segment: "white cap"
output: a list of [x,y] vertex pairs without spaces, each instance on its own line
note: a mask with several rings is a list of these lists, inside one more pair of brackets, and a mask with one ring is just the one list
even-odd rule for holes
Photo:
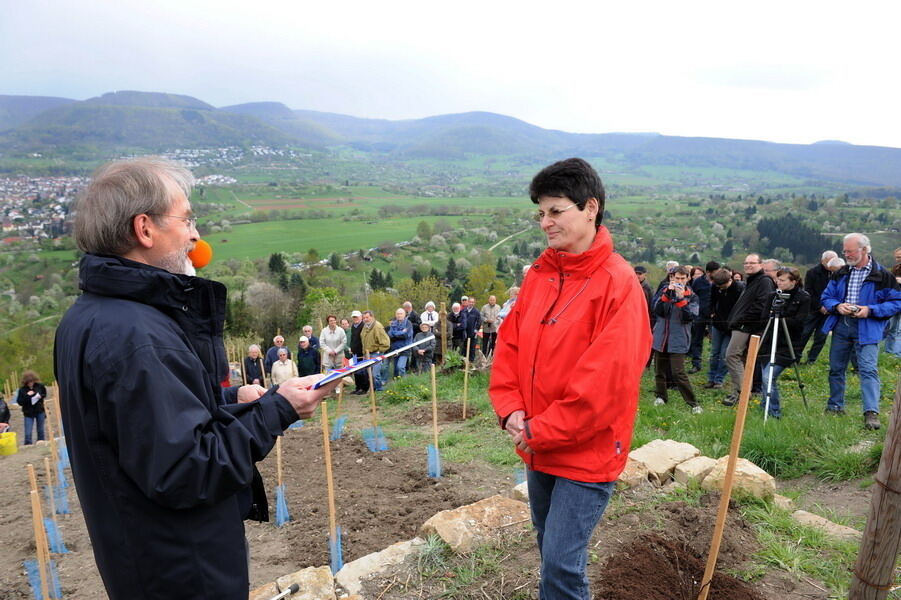
[[307,336],[300,336],[299,341],[300,342],[309,342],[309,340]]
[[362,313],[360,311],[356,310],[355,310],[351,312],[351,317],[362,317]]

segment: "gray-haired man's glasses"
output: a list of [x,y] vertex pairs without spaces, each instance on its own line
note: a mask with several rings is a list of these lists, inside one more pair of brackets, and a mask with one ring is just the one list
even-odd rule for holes
[[189,217],[185,217],[173,215],[154,213],[147,213],[153,216],[168,217],[178,219],[183,221],[189,229],[196,228],[197,220],[194,216]]

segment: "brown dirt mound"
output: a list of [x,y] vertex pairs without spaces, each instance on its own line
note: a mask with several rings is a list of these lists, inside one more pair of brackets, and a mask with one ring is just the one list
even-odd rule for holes
[[[439,424],[443,424],[463,421],[462,404],[458,403],[438,403],[438,420]],[[431,404],[423,406],[418,406],[412,409],[407,413],[406,417],[413,425],[431,425],[433,417]],[[467,408],[466,420],[470,419],[479,414],[481,412],[470,404]]]
[[[600,569],[602,577],[595,592],[596,597],[612,600],[694,600],[698,596],[705,565],[688,544],[668,539],[658,534],[648,534],[635,540],[609,559]],[[709,596],[721,600],[765,600],[748,585],[733,577],[717,572],[714,576]]]

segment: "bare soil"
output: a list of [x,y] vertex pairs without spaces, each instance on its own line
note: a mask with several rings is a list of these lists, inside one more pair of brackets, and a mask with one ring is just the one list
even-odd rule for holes
[[[347,402],[345,408],[350,414],[342,439],[331,442],[337,516],[345,563],[416,535],[421,524],[436,512],[509,491],[514,483],[512,470],[476,464],[445,464],[441,480],[426,477],[427,456],[424,448],[391,446],[387,452],[372,453],[361,440],[359,430],[369,426],[368,402]],[[595,597],[607,599],[677,600],[690,597],[702,573],[716,514],[718,495],[706,495],[697,506],[679,502],[661,502],[657,490],[643,488],[619,493],[595,533],[589,547],[589,576]],[[272,523],[247,523],[246,531],[251,551],[251,583],[254,588],[300,568],[329,564],[327,495],[321,424],[313,421],[287,432],[283,439],[286,501],[293,519],[281,528]],[[439,573],[423,578],[412,561],[388,576],[367,583],[363,597],[390,599],[427,598],[537,598],[538,554],[533,532],[528,528],[506,534],[490,571],[466,582],[456,581],[453,572]],[[35,554],[28,493],[27,463],[35,464],[43,484],[43,458],[50,455],[48,445],[23,448],[15,455],[0,458],[4,484],[0,489],[0,541],[7,568],[0,570],[0,588],[3,599],[16,600],[33,598],[21,563]],[[787,600],[827,599],[827,595],[816,582],[807,582],[775,569],[749,584],[730,578],[725,573],[741,573],[757,548],[754,532],[734,511],[729,514],[711,597],[726,599],[777,598]],[[70,552],[55,557],[65,598],[106,598],[73,486],[68,494],[72,514],[58,516],[61,535]],[[865,492],[857,481],[831,485],[804,479],[790,483],[805,493],[799,505],[831,507],[854,519],[866,510]],[[430,429],[431,406],[416,405],[394,417],[420,430]],[[269,491],[274,521],[276,468],[274,452],[259,466]],[[441,423],[462,423],[461,406],[442,402],[440,413]],[[14,412],[12,421],[22,443],[21,415]],[[458,561],[469,561],[472,557],[454,557]]]

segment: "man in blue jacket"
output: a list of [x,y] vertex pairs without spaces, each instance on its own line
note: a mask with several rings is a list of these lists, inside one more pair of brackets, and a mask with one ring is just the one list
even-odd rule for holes
[[871,247],[869,239],[861,233],[850,233],[844,237],[843,252],[847,265],[834,273],[822,295],[821,302],[829,315],[821,330],[833,333],[830,354],[830,395],[826,410],[827,414],[844,415],[846,369],[853,350],[856,350],[864,416],[864,424],[867,429],[880,429],[879,410],[880,382],[877,363],[879,348],[886,324],[891,317],[901,311],[901,289],[892,274],[870,257]]
[[60,384],[63,418],[75,483],[99,571],[110,599],[247,599],[249,579],[243,519],[268,520],[268,508],[261,478],[254,465],[266,456],[283,430],[297,419],[310,417],[329,388],[306,390],[319,376],[292,379],[268,391],[255,385],[223,389],[219,384],[229,373],[222,338],[227,292],[222,284],[186,274],[193,271],[187,255],[199,238],[188,197],[194,179],[186,169],[164,159],[146,158],[111,163],[99,169],[77,205],[74,237],[83,252],[78,281],[83,294],[65,314],[56,334],[53,365]]

